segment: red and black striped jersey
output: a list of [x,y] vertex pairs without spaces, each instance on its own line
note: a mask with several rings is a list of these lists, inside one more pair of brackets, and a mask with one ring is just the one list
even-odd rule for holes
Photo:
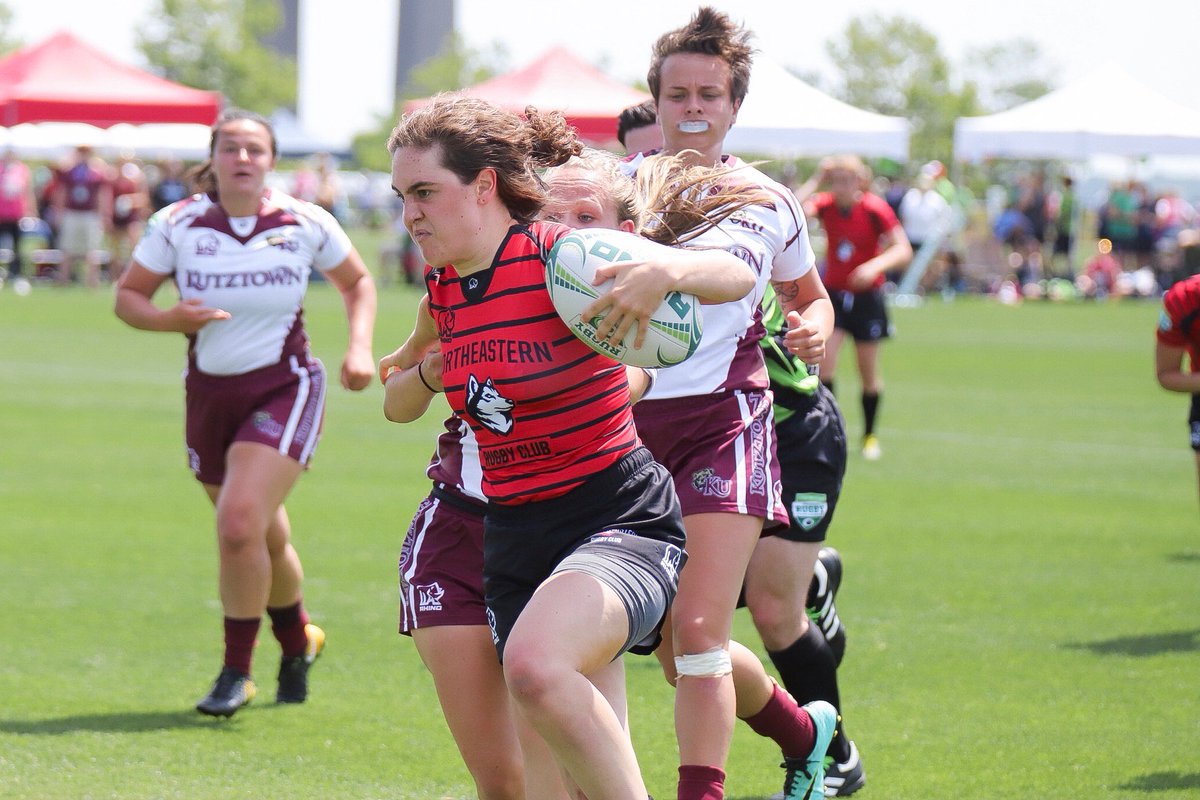
[[515,504],[548,499],[567,493],[639,445],[631,411],[624,366],[592,350],[575,336],[557,315],[544,282],[545,261],[553,244],[571,228],[541,222],[511,227],[490,268],[460,278],[452,267],[426,268],[426,284],[443,354],[443,381],[450,406],[470,425],[478,441],[484,492],[494,503]]
[[1163,306],[1156,335],[1158,341],[1165,345],[1186,348],[1193,372],[1200,372],[1200,361],[1197,357],[1200,353],[1200,275],[1194,275],[1171,286],[1163,297]]

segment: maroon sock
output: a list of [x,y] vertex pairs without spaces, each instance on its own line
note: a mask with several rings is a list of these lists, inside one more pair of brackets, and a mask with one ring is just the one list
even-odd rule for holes
[[760,735],[771,738],[779,745],[785,757],[794,758],[807,756],[815,744],[815,728],[811,717],[780,686],[775,685],[773,694],[761,711],[745,720],[754,731]]
[[723,800],[725,772],[717,767],[701,765],[682,765],[678,768],[679,774],[679,780],[677,794],[677,800]]
[[225,651],[225,666],[234,668],[246,675],[250,674],[253,649],[261,622],[260,618],[248,619],[236,619],[225,616],[224,621]]
[[268,607],[267,611],[272,623],[272,631],[275,637],[280,644],[284,656],[296,656],[304,654],[307,644],[307,639],[305,628],[309,618],[303,607],[302,600],[289,606],[281,608],[272,608]]

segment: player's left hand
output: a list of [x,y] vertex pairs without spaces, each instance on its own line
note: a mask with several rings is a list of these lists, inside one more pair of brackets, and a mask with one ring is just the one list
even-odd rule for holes
[[790,311],[786,317],[788,330],[784,337],[784,341],[789,351],[807,364],[817,364],[824,358],[826,342],[818,324],[814,321],[805,319],[796,311]]
[[869,262],[864,262],[849,273],[846,278],[847,286],[852,292],[862,292],[871,289],[879,273],[878,271],[868,266]]
[[370,351],[363,348],[352,348],[347,351],[341,366],[340,381],[344,388],[354,391],[361,391],[367,387],[376,373],[376,367],[374,358]]
[[613,287],[587,307],[582,314],[586,320],[603,315],[597,327],[597,338],[602,341],[623,342],[629,330],[636,328],[634,347],[641,347],[644,343],[650,319],[663,301],[671,287],[671,276],[655,262],[630,260],[598,268],[592,285],[600,285],[613,278]]

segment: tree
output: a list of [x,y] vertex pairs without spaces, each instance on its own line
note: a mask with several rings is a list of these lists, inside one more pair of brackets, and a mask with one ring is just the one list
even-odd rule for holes
[[907,117],[912,125],[911,152],[914,158],[949,158],[952,143],[953,123],[962,104],[951,85],[949,63],[940,50],[936,37],[917,22],[899,16],[887,18],[875,14],[851,20],[841,38],[827,43],[826,50],[832,61],[841,70],[842,84],[838,93],[842,99],[856,106],[890,115]]
[[977,50],[968,60],[967,73],[975,78],[955,81],[951,64],[941,52],[937,38],[919,23],[905,18],[870,15],[850,22],[841,38],[826,43],[826,51],[841,73],[841,86],[834,92],[851,104],[885,114],[908,117],[912,125],[910,151],[914,160],[949,160],[952,154],[954,122],[958,117],[987,113],[995,103],[1004,107],[1045,94],[1051,82],[1039,77],[1043,69],[1037,45],[1025,39]]
[[23,44],[19,39],[14,37],[11,32],[14,15],[7,3],[0,2],[0,56],[6,55],[20,48]]
[[137,28],[136,45],[153,69],[167,79],[198,88],[219,91],[234,105],[268,115],[278,108],[294,106],[297,92],[297,66],[294,59],[284,57],[261,44],[262,38],[277,29],[283,19],[277,0],[158,0],[145,22]]
[[392,113],[379,118],[375,127],[354,137],[352,147],[355,160],[364,168],[390,172],[391,164],[385,145],[407,101],[477,84],[497,74],[497,65],[506,59],[506,52],[502,46],[496,45],[487,53],[468,47],[457,33],[452,33],[438,54],[413,68],[407,85],[402,92]]
[[1055,88],[1047,77],[1057,71],[1054,65],[1046,63],[1037,44],[1031,40],[1019,38],[1010,41],[989,46],[968,55],[965,65],[966,80],[977,88],[982,108],[987,113],[998,112],[1040,97]]

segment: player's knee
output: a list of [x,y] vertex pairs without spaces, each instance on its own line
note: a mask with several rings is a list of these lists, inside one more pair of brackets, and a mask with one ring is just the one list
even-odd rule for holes
[[792,602],[786,602],[781,598],[765,594],[754,596],[747,594],[747,605],[755,629],[764,640],[773,640],[790,635],[794,638],[802,631],[807,620],[802,609],[798,609]]
[[560,677],[560,670],[553,659],[547,658],[536,646],[523,646],[521,642],[510,641],[505,647],[503,670],[506,684],[513,697],[522,705],[535,706],[541,703],[546,696],[550,694]]
[[696,653],[704,652],[716,647],[724,647],[728,637],[728,630],[715,626],[711,615],[704,613],[693,615],[674,614],[671,637],[676,651]]
[[248,509],[235,504],[227,505],[223,504],[218,508],[216,521],[219,544],[222,550],[228,552],[241,550],[247,547],[260,546],[264,540],[266,529],[259,515]]

